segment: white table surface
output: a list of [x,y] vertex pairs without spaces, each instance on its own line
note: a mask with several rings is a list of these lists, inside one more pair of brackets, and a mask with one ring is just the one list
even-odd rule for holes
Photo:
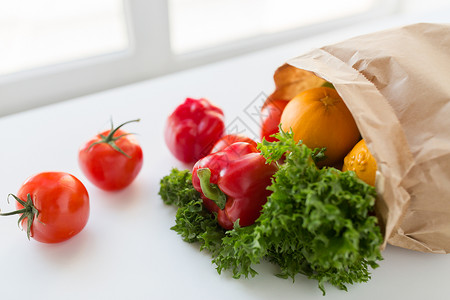
[[[256,278],[233,280],[228,272],[218,275],[209,255],[198,251],[198,246],[185,243],[170,227],[174,224],[175,209],[163,204],[158,194],[160,180],[173,167],[184,168],[168,151],[163,140],[163,128],[166,117],[186,97],[206,97],[224,109],[227,124],[248,125],[252,132],[258,132],[258,126],[246,112],[246,108],[261,100],[262,94],[271,94],[273,87],[272,76],[275,69],[286,60],[311,49],[362,33],[417,21],[450,22],[449,11],[429,17],[381,20],[364,26],[327,34],[164,77],[1,118],[2,135],[0,153],[0,207],[4,212],[13,209],[15,204],[6,202],[7,194],[16,192],[26,178],[38,172],[53,170],[72,173],[84,183],[90,194],[91,212],[89,222],[82,232],[67,242],[51,245],[27,240],[25,233],[18,229],[16,217],[0,217],[0,299],[171,299],[264,299],[324,299],[315,281],[297,275],[295,283],[272,276],[276,269],[268,263],[255,267],[260,273]],[[327,285],[327,299],[449,299],[450,256],[421,253],[389,246],[383,253],[384,258],[368,283],[349,286],[349,292],[342,291]],[[142,121],[123,128],[136,133],[144,152],[144,167],[135,182],[127,189],[114,193],[101,191],[87,181],[77,165],[77,152],[82,143],[100,131],[109,128],[110,116],[117,123],[140,117]]]

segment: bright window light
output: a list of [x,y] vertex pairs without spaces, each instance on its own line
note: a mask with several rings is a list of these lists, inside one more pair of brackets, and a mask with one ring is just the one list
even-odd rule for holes
[[171,39],[172,49],[175,53],[179,54],[219,45],[228,42],[269,33],[274,33],[299,27],[356,15],[370,10],[378,0],[318,0],[310,1],[288,0],[169,0],[169,14],[171,30]]
[[18,72],[39,67],[61,63],[125,50],[129,45],[123,0],[67,0],[63,1],[53,0],[0,0],[0,75]]

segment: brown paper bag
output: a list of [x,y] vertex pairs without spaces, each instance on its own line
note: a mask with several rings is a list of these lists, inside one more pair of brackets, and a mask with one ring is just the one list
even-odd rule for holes
[[269,99],[290,99],[303,90],[323,83],[323,79],[332,83],[350,110],[367,145],[377,162],[378,168],[376,188],[378,195],[376,207],[381,226],[385,233],[385,243],[410,249],[427,252],[446,253],[450,252],[450,25],[428,24],[415,24],[404,27],[361,36],[333,45],[320,48],[288,61],[288,65],[280,67],[274,75],[276,89]]

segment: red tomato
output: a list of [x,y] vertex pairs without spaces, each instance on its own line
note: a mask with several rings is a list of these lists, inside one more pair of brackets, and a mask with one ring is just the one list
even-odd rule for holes
[[244,142],[248,143],[252,145],[256,148],[257,147],[257,143],[253,140],[243,135],[235,134],[230,134],[224,136],[217,141],[213,147],[210,153],[214,153],[222,150],[234,143],[239,142]]
[[123,123],[115,129],[108,130],[101,133],[94,137],[82,146],[79,151],[79,164],[82,171],[89,180],[98,187],[104,190],[110,191],[122,189],[130,185],[139,173],[143,164],[143,153],[140,146],[133,136],[118,128],[130,122],[140,121],[134,120]]
[[44,172],[33,176],[27,179],[18,191],[17,196],[12,195],[17,201],[16,206],[18,210],[14,212],[1,214],[4,215],[21,214],[19,221],[23,228],[27,228],[27,232],[28,238],[32,237],[39,242],[50,243],[58,243],[69,239],[81,231],[85,226],[88,220],[90,210],[88,193],[85,187],[77,178],[70,174],[62,172]]
[[277,140],[270,136],[280,131],[278,127],[280,123],[281,115],[284,109],[289,101],[283,100],[273,100],[264,105],[261,111],[262,120],[261,133],[261,139],[264,138],[268,141],[272,142]]

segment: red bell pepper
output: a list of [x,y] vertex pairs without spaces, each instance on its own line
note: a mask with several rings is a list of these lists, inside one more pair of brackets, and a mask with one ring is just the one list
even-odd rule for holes
[[279,126],[282,113],[284,109],[289,101],[283,100],[269,100],[263,107],[261,111],[261,117],[262,121],[261,128],[261,139],[264,138],[268,141],[272,142],[277,140],[270,136],[279,132]]
[[184,103],[178,106],[175,110],[168,118],[165,129],[165,140],[169,149],[176,158],[185,163],[192,163],[209,154],[214,144],[223,136],[225,130],[223,110],[213,105],[206,99],[198,99],[187,98]]
[[239,220],[239,226],[242,227],[252,225],[259,216],[263,206],[271,192],[267,188],[271,183],[272,176],[277,171],[277,167],[275,163],[267,164],[265,159],[253,145],[243,142],[237,142],[227,147],[221,151],[211,154],[198,161],[194,166],[192,179],[194,188],[201,193],[204,205],[209,211],[217,213],[218,221],[219,225],[228,230],[233,228],[235,222]]
[[251,144],[256,147],[257,143],[253,140],[246,136],[238,134],[229,134],[224,136],[216,142],[211,151],[211,153],[217,152],[222,150],[227,147],[236,142],[246,142]]

